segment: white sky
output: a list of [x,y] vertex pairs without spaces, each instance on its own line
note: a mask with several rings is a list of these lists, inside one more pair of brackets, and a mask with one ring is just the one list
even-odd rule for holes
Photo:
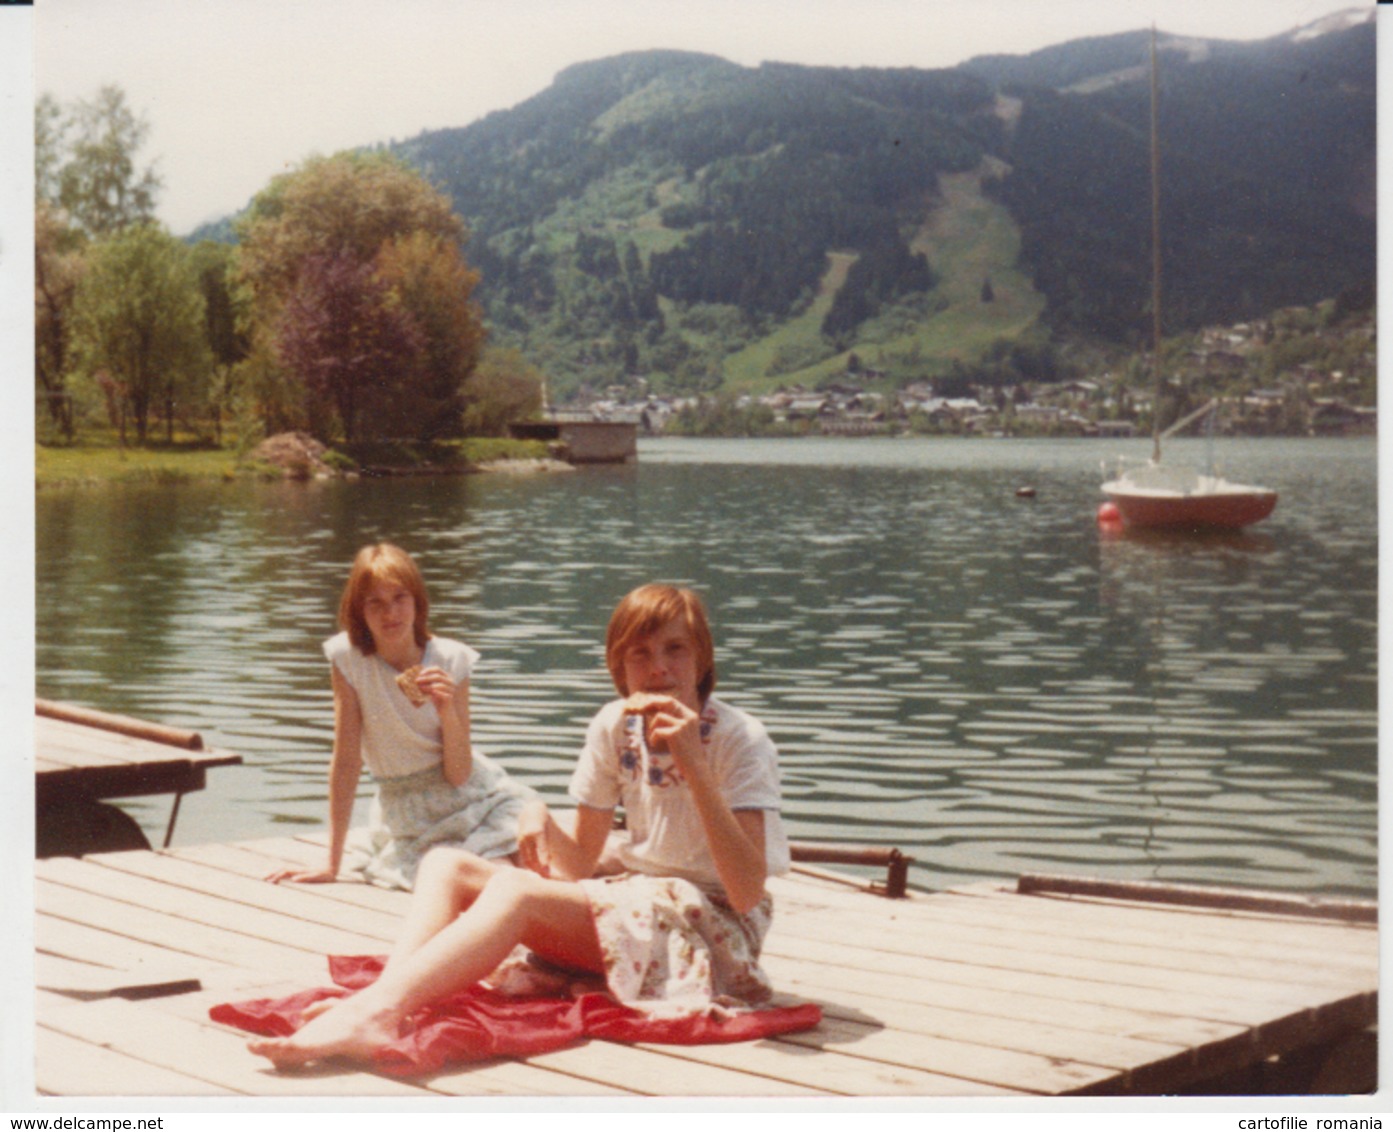
[[177,235],[238,210],[275,175],[315,154],[414,136],[424,129],[465,126],[493,110],[508,108],[542,90],[567,65],[633,50],[675,48],[707,52],[747,66],[766,60],[824,65],[944,67],[987,53],[1024,53],[1079,37],[1145,28],[1224,39],[1256,39],[1283,32],[1341,9],[1372,6],[1372,0],[487,0],[38,0],[34,10],[35,87],[65,103],[92,96],[104,83],[117,83],[152,127],[141,164],[153,162],[165,180],[158,215]]

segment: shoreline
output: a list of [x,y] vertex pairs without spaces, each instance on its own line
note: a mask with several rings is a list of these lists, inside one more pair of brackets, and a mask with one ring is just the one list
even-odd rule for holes
[[450,443],[457,451],[442,458],[439,448],[423,455],[408,448],[372,453],[373,458],[357,460],[319,445],[283,445],[269,453],[240,453],[234,449],[189,445],[138,447],[99,442],[68,446],[35,444],[35,491],[58,488],[85,488],[110,484],[139,485],[172,485],[188,483],[366,478],[482,474],[489,473],[534,474],[571,469],[571,465],[551,458],[537,442],[484,438],[471,438]]

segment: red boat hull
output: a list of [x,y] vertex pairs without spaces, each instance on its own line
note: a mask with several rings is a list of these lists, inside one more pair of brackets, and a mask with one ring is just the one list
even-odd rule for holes
[[1276,506],[1278,496],[1276,491],[1256,490],[1252,491],[1169,496],[1149,493],[1132,494],[1112,491],[1106,493],[1116,506],[1123,520],[1128,526],[1149,528],[1236,529],[1258,522],[1268,517]]

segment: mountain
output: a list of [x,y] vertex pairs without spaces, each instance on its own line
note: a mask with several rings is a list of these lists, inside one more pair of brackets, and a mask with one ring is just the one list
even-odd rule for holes
[[[483,272],[479,291],[495,343],[518,346],[548,374],[555,395],[628,382],[671,392],[812,384],[859,364],[896,386],[989,359],[1008,359],[1021,376],[1048,377],[1060,341],[1133,343],[1146,332],[1150,294],[1149,32],[1067,42],[1026,56],[988,56],[945,70],[808,67],[773,63],[747,68],[710,55],[673,51],[632,53],[572,66],[536,97],[462,128],[429,131],[391,148],[447,192],[471,229],[468,257]],[[1233,43],[1159,35],[1166,332],[1230,322],[1372,286],[1374,275],[1375,36],[1371,10],[1259,42]]]
[[[1337,21],[1320,35],[1309,29],[1257,43],[1222,43],[1163,37],[1159,46],[1164,312],[1172,329],[1231,322],[1288,305],[1308,303],[1372,281],[1374,268],[1375,84],[1374,27],[1366,11],[1362,22]],[[1023,230],[1023,255],[1050,301],[1048,316],[1056,328],[1123,337],[1150,289],[1132,252],[1146,237],[1148,114],[1147,32],[1064,45],[1018,58],[990,57],[962,66],[1022,100],[1010,147],[1011,174],[1000,193]]]

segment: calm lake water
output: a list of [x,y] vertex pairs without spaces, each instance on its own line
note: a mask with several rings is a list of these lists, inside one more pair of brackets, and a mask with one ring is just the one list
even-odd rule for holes
[[[468,640],[484,654],[473,689],[476,744],[560,804],[586,720],[612,692],[599,645],[613,603],[632,586],[654,578],[694,584],[706,595],[716,621],[720,693],[764,719],[781,750],[786,815],[793,837],[896,845],[916,858],[910,881],[924,888],[1038,871],[1374,896],[1376,892],[1377,682],[1376,442],[1240,440],[1220,444],[1229,474],[1281,489],[1275,516],[1244,535],[1203,539],[1105,536],[1095,527],[1100,461],[1122,450],[1144,458],[1150,442],[893,440],[657,441],[642,444],[639,465],[562,474],[41,491],[37,506],[38,694],[191,728],[244,756],[244,766],[210,771],[208,790],[184,799],[174,843],[262,837],[322,826],[332,726],[328,674],[319,643],[333,632],[337,597],[353,554],[365,541],[396,540],[418,556],[431,590],[435,631]],[[170,813],[167,797],[128,805],[157,842]],[[1201,443],[1175,442],[1166,454],[1201,458]]]

